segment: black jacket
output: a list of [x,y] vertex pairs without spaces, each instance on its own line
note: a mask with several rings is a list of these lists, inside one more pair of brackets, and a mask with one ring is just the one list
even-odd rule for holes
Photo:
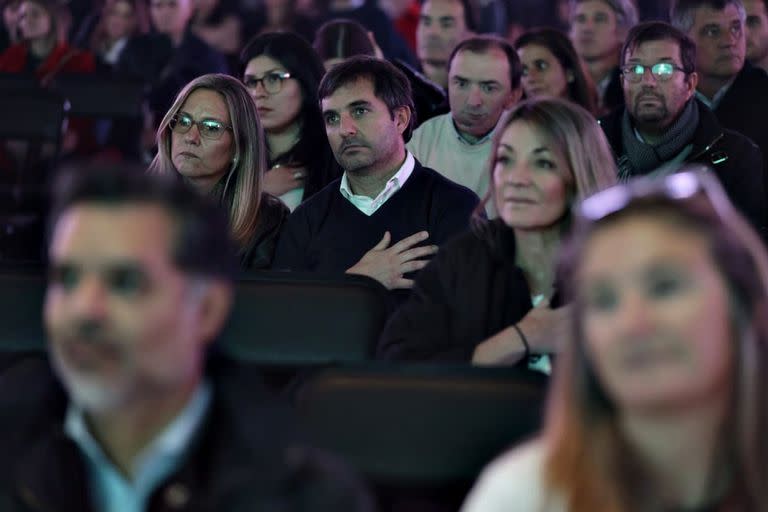
[[[702,164],[713,169],[731,200],[734,204],[758,231],[762,237],[766,240],[768,221],[768,205],[763,170],[764,166],[761,151],[752,141],[740,134],[722,127],[713,113],[703,103],[696,101],[699,108],[699,124],[691,141],[693,148],[685,163]],[[622,118],[624,109],[620,109],[599,120],[617,160],[624,154],[622,138]]]
[[737,76],[735,80],[714,111],[721,126],[739,133],[751,139],[761,150],[764,156],[768,154],[768,130],[766,130],[766,120],[768,120],[768,74],[760,68],[755,67],[747,62]]
[[469,231],[451,240],[418,275],[410,297],[390,318],[381,337],[377,352],[379,358],[396,360],[469,362],[478,343],[522,319],[532,307],[529,287],[521,269],[515,263],[515,234],[499,220],[489,222],[485,231]]
[[251,241],[242,250],[240,254],[241,265],[243,269],[253,270],[268,269],[271,265],[278,239],[283,226],[290,213],[289,209],[278,199],[264,192],[259,209],[259,223]]
[[[297,443],[284,410],[264,395],[252,371],[227,363],[212,371],[213,399],[203,427],[196,435],[181,467],[153,492],[148,502],[147,511],[229,512],[250,511],[308,511],[369,510],[368,495],[355,478],[337,461]],[[0,511],[9,512],[92,512],[86,464],[77,445],[63,432],[63,420],[67,405],[67,398],[44,359],[28,359],[0,374],[0,451],[3,455],[3,463],[0,467]]]

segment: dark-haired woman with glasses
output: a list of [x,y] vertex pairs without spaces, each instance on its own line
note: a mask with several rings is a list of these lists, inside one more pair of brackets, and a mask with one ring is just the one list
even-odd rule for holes
[[157,135],[158,154],[150,165],[150,172],[162,174],[177,174],[202,194],[215,196],[228,208],[232,235],[241,247],[241,262],[245,268],[267,268],[271,262],[277,236],[288,211],[278,200],[263,192],[262,187],[266,152],[261,124],[254,104],[245,87],[234,78],[220,74],[208,74],[193,80],[180,92],[160,124]]
[[279,198],[292,210],[341,174],[328,142],[317,99],[317,90],[324,71],[322,63],[313,48],[303,39],[294,33],[265,33],[253,39],[242,52],[243,80],[255,103],[265,134],[268,153],[268,164],[264,187],[265,191]]
[[584,201],[576,210],[574,235],[561,257],[561,272],[569,277],[568,294],[575,308],[570,343],[558,362],[545,427],[539,438],[502,457],[485,472],[464,507],[464,512],[530,511],[543,512],[644,512],[648,511],[763,512],[768,504],[768,403],[765,392],[768,382],[768,257],[759,237],[736,211],[713,174],[688,171],[659,179],[646,178],[600,192]]

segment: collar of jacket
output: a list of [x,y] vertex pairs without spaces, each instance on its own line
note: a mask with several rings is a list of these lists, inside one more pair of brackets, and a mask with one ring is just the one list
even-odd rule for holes
[[[196,435],[181,468],[152,493],[147,506],[147,510],[196,510],[217,510],[223,503],[242,502],[262,503],[276,498],[275,492],[287,478],[286,448],[295,448],[285,441],[296,438],[281,420],[285,415],[280,407],[266,398],[260,404],[252,370],[226,363],[217,367],[214,381],[214,399],[204,425]],[[94,512],[89,488],[87,468],[78,448],[64,432],[60,421],[32,446],[20,463],[15,474],[15,493],[28,511],[51,512],[67,511]]]

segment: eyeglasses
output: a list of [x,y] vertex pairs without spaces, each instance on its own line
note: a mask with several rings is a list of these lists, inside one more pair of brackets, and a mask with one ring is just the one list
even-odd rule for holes
[[632,83],[640,82],[644,77],[646,70],[650,70],[653,77],[658,81],[664,82],[670,80],[676,71],[685,72],[684,69],[672,63],[666,62],[660,62],[650,66],[646,66],[639,64],[630,65],[626,66],[622,69],[622,73],[627,80]]
[[252,75],[245,75],[243,82],[246,87],[250,89],[256,89],[259,83],[261,83],[265,91],[270,94],[276,94],[281,90],[283,83],[286,79],[291,78],[291,74],[283,71],[272,71],[267,73],[261,78],[257,78]]
[[683,200],[690,199],[700,194],[706,196],[715,211],[721,217],[733,215],[735,211],[733,206],[716,177],[706,168],[702,166],[691,166],[684,171],[661,178],[655,177],[638,178],[625,184],[617,185],[597,193],[583,200],[575,209],[576,214],[582,218],[594,222],[599,221],[613,214],[620,212],[634,201],[639,199],[664,198],[672,200]]
[[203,119],[196,121],[190,116],[186,114],[177,114],[171,118],[169,126],[172,131],[180,134],[184,134],[190,131],[190,129],[196,124],[201,137],[211,140],[216,140],[220,139],[224,132],[228,130],[232,130],[232,127],[214,119]]

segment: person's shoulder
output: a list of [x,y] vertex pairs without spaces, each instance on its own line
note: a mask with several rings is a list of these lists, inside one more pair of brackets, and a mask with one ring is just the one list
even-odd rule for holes
[[418,134],[422,137],[431,136],[435,137],[443,131],[451,120],[451,113],[447,111],[447,113],[435,116],[430,119],[425,121],[414,131],[414,135]]
[[722,127],[722,139],[720,144],[715,145],[722,147],[727,153],[728,157],[741,158],[752,157],[756,154],[761,154],[761,150],[754,140],[739,132]]
[[736,82],[741,84],[746,88],[754,92],[759,93],[762,98],[765,92],[766,87],[768,87],[768,73],[762,68],[746,63],[741,73]]
[[290,213],[289,208],[279,199],[267,193],[262,193],[262,197],[259,209],[259,215],[266,215],[269,219],[280,220],[285,219]]
[[421,174],[423,179],[431,184],[434,191],[442,197],[449,197],[458,200],[470,202],[476,205],[479,201],[477,194],[467,187],[452,181],[436,170],[424,166],[417,161],[416,168]]
[[483,471],[474,488],[469,495],[461,512],[490,512],[510,510],[525,510],[560,511],[564,509],[552,492],[547,487],[544,475],[546,447],[542,440],[534,440],[510,451],[494,461]]
[[309,216],[312,217],[323,211],[327,210],[335,199],[340,195],[340,188],[341,178],[336,178],[310,197],[302,202],[291,214],[289,219]]

